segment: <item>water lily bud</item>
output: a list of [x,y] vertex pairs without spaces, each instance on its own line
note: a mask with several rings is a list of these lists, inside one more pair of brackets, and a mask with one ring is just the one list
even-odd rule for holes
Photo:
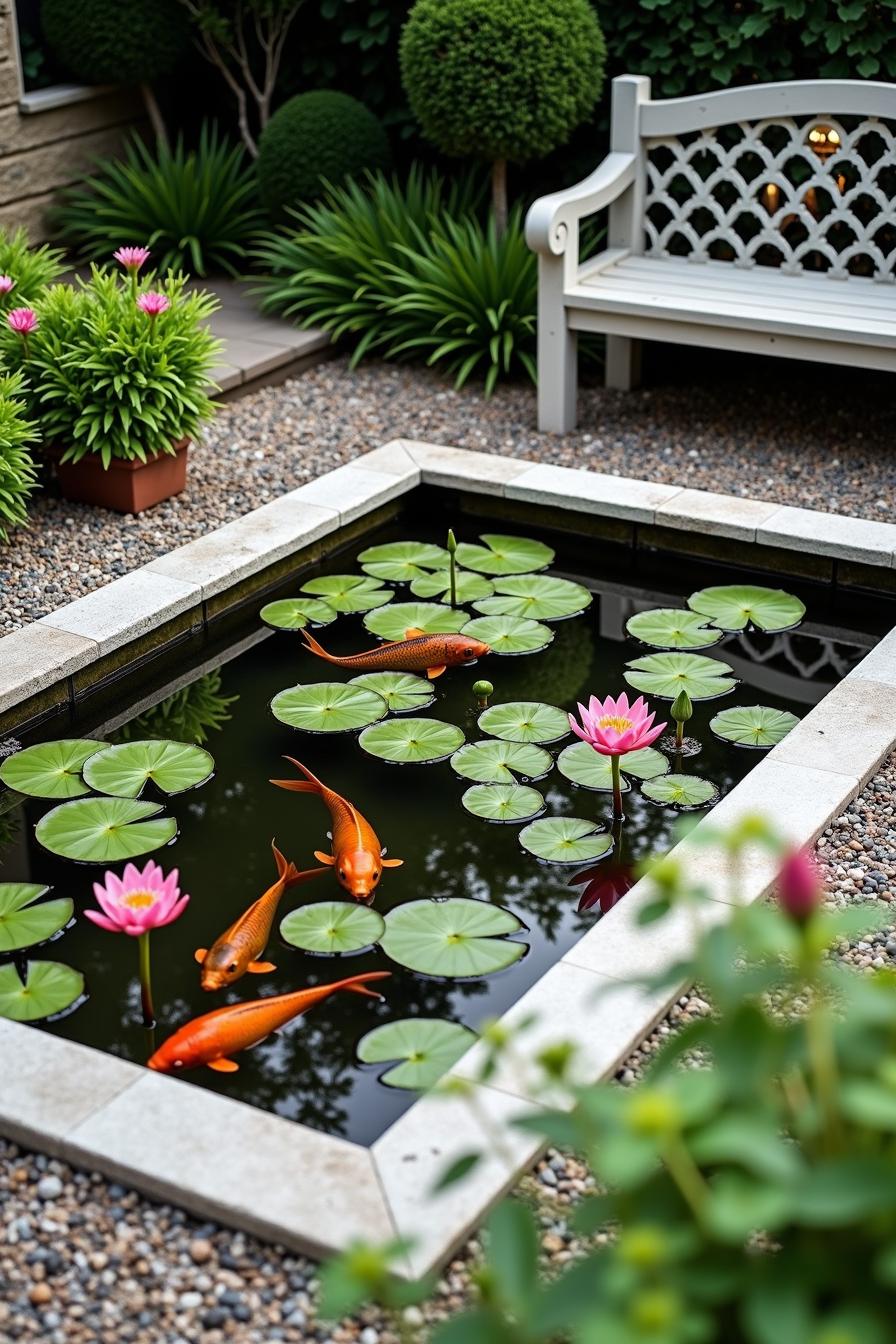
[[672,704],[670,713],[673,720],[677,723],[683,723],[689,721],[693,714],[693,704],[686,690],[682,689]]
[[778,875],[778,890],[781,906],[795,921],[802,922],[808,919],[823,899],[823,888],[819,872],[813,858],[804,850],[795,850],[786,857]]
[[494,690],[493,684],[486,680],[479,680],[474,683],[473,688],[473,693],[479,696],[490,696]]
[[449,528],[447,535],[446,547],[450,554],[454,556],[457,546],[457,542],[453,530]]

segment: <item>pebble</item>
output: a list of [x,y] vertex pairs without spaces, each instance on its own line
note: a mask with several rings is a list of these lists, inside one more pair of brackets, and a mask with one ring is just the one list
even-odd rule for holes
[[38,1196],[44,1200],[56,1200],[63,1192],[63,1183],[57,1175],[49,1175],[44,1177],[38,1182],[37,1189]]

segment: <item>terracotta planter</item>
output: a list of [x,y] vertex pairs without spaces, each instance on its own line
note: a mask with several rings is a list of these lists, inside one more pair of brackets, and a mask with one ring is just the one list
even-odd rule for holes
[[59,459],[63,450],[55,450],[56,473],[62,495],[68,500],[92,504],[119,512],[137,514],[181,492],[185,488],[189,439],[184,439],[175,445],[175,455],[159,454],[145,462],[114,459],[105,470],[98,455],[89,453],[77,462],[62,463]]

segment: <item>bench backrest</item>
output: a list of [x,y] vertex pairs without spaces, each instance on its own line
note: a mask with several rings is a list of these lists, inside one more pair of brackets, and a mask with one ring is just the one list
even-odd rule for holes
[[650,102],[648,80],[623,76],[614,90],[614,148],[634,148],[641,158],[636,209],[627,211],[634,235],[628,245],[649,255],[682,257],[695,261],[727,261],[743,267],[770,266],[792,274],[807,271],[839,279],[860,275],[883,283],[896,281],[896,85],[855,81],[809,81],[736,88],[691,98]]

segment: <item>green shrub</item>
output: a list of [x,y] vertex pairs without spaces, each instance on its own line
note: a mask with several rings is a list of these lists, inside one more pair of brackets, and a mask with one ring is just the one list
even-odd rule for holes
[[89,281],[50,287],[37,307],[39,323],[25,344],[8,329],[2,336],[7,363],[17,362],[26,373],[42,440],[64,449],[63,461],[77,461],[89,453],[97,453],[106,467],[112,458],[144,461],[154,454],[174,451],[173,445],[184,436],[196,437],[215,409],[207,394],[209,374],[220,356],[221,347],[204,323],[218,305],[212,295],[186,289],[184,276],[170,276],[161,282],[148,275],[138,290],[141,298],[149,292],[162,294],[170,306],[153,318],[139,308],[128,278],[93,268]]
[[160,271],[187,270],[203,277],[216,267],[238,275],[249,244],[264,219],[255,202],[257,186],[253,168],[246,163],[243,149],[220,138],[216,126],[203,125],[196,149],[187,151],[180,138],[173,151],[159,143],[153,151],[135,135],[122,160],[111,159],[101,163],[98,173],[66,191],[53,217],[57,227],[85,259],[106,259],[121,243],[143,242],[152,249],[154,263]]
[[121,742],[150,738],[174,739],[178,741],[203,744],[211,732],[218,731],[232,718],[228,708],[239,699],[238,695],[228,696],[222,692],[222,675],[220,670],[214,670],[196,679],[129,721],[116,730],[115,740]]
[[0,227],[0,276],[9,277],[14,283],[13,288],[0,296],[0,311],[4,312],[11,308],[33,305],[47,287],[58,279],[64,269],[62,252],[46,245],[30,248],[26,232],[20,228],[10,232]]
[[260,137],[257,167],[259,188],[262,200],[272,217],[282,216],[284,209],[320,197],[324,184],[339,185],[366,170],[387,169],[391,159],[388,137],[380,122],[364,105],[348,94],[330,90],[320,90],[295,96],[277,110]]
[[41,22],[47,42],[58,59],[75,79],[91,84],[138,84],[152,81],[168,72],[188,47],[189,31],[185,15],[177,0],[63,0],[41,0]]
[[25,400],[23,394],[23,378],[20,372],[0,374],[0,541],[8,541],[10,528],[24,524],[27,519],[27,500],[36,483],[36,470],[27,446],[36,438],[35,427],[27,417]]

